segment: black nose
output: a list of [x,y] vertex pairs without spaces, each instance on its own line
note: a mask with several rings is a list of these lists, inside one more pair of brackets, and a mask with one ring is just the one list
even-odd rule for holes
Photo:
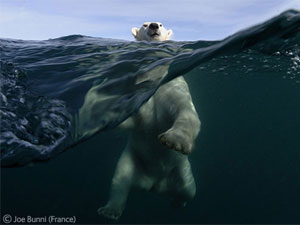
[[152,31],[153,30],[159,29],[159,25],[156,23],[151,23],[149,27]]

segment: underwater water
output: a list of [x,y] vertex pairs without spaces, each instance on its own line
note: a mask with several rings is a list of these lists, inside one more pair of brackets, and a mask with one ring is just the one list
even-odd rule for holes
[[1,39],[1,166],[6,168],[1,168],[1,213],[19,216],[76,216],[76,223],[112,223],[96,214],[97,209],[107,201],[111,179],[118,159],[126,143],[126,135],[114,132],[113,128],[138,110],[155,92],[157,88],[179,75],[183,75],[189,85],[195,106],[202,124],[194,152],[189,155],[197,187],[196,197],[184,209],[174,209],[164,197],[144,192],[131,192],[125,211],[117,223],[300,223],[300,28],[300,12],[291,10],[259,25],[239,32],[221,41],[169,42],[160,43],[132,42],[75,35],[42,41],[30,41]]

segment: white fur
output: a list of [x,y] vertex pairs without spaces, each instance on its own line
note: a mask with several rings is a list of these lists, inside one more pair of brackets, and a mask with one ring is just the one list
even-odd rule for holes
[[[192,101],[188,86],[183,77],[181,76],[160,87],[157,91],[140,109],[136,114],[125,121],[120,127],[131,127],[130,136],[127,145],[120,158],[112,181],[111,191],[109,201],[105,206],[98,209],[99,214],[111,219],[118,219],[122,213],[125,206],[129,191],[132,187],[136,187],[151,191],[167,194],[176,206],[185,206],[186,202],[194,197],[196,188],[189,161],[187,156],[192,150],[196,138],[200,129],[200,122],[196,111]],[[133,28],[133,34],[137,40],[150,40],[143,27],[140,29]],[[168,39],[170,33],[163,28],[160,39],[162,41]]]
[[158,33],[159,34],[152,37],[151,34],[152,33],[153,33],[149,27],[151,23],[152,22],[146,22],[140,27],[142,28],[137,28],[135,27],[131,29],[132,34],[137,41],[144,41],[142,40],[151,41],[162,41],[169,40],[173,33],[171,29],[170,30],[166,30],[163,25],[162,23],[158,22],[155,23],[159,25]]

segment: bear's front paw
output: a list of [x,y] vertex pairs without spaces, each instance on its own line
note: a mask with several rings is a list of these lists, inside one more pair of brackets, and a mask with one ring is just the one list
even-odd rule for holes
[[192,150],[193,145],[192,142],[189,137],[182,132],[177,130],[171,129],[169,129],[169,130],[163,133],[158,136],[159,141],[165,146],[170,149],[173,149],[184,154],[190,154]]
[[98,212],[98,214],[105,217],[109,219],[118,220],[122,213],[122,210],[117,209],[109,206],[106,206],[99,208],[97,212]]

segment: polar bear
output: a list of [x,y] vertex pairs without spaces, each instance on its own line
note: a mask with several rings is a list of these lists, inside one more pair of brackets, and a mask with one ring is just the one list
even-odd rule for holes
[[[103,216],[112,219],[118,219],[124,210],[128,195],[132,187],[139,188],[149,191],[165,194],[170,197],[175,206],[185,206],[186,202],[194,197],[196,188],[190,164],[187,155],[191,153],[195,141],[200,129],[200,121],[192,101],[188,86],[183,77],[181,76],[161,86],[151,98],[141,107],[137,113],[121,124],[121,127],[130,127],[129,138],[127,145],[122,153],[117,165],[114,176],[112,180],[110,197],[106,205],[98,209],[98,213]],[[132,28],[132,33],[136,40],[157,41],[169,40],[172,30],[167,31],[160,23],[155,23],[146,22],[140,29]]]

